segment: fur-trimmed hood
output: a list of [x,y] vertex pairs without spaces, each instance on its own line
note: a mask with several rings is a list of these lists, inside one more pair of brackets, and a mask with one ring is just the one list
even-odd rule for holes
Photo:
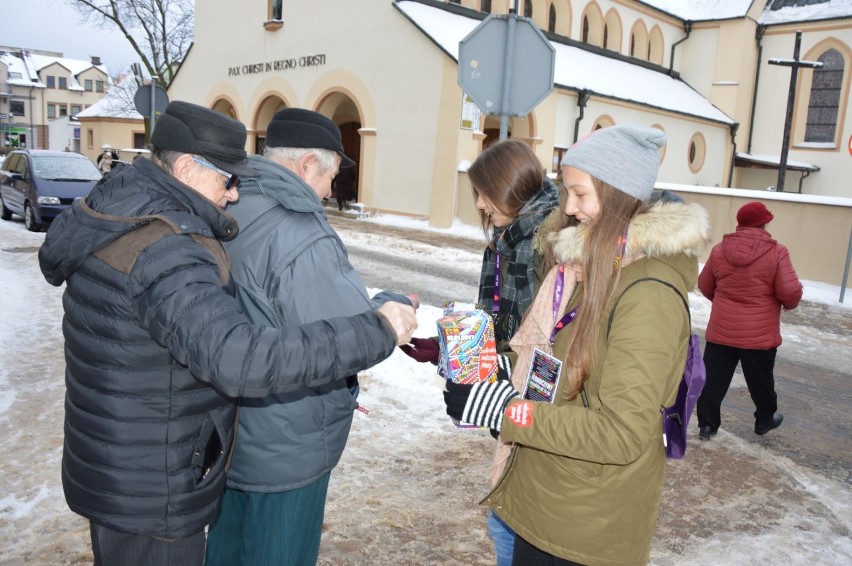
[[[627,246],[624,259],[625,264],[642,257],[658,257],[682,254],[695,257],[702,253],[709,241],[709,215],[703,207],[694,203],[658,202],[645,212],[639,214],[630,222]],[[585,262],[585,235],[590,226],[583,224],[562,229],[551,236],[555,256],[558,262],[581,265]]]

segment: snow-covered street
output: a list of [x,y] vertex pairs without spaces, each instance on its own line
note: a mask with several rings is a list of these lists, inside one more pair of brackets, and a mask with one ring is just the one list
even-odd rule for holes
[[[487,431],[457,430],[445,415],[440,380],[430,364],[418,364],[399,351],[386,361],[361,375],[361,404],[369,413],[356,412],[352,433],[341,463],[332,475],[319,563],[325,565],[491,565],[494,561],[480,500],[485,495],[493,441]],[[829,458],[825,471],[804,462],[792,453],[812,440],[813,428],[802,419],[789,418],[779,430],[760,438],[751,433],[751,414],[736,411],[738,399],[750,402],[742,378],[738,373],[723,409],[723,426],[711,442],[699,443],[694,435],[684,461],[670,461],[651,559],[654,566],[776,563],[822,565],[852,563],[852,478]],[[45,234],[28,233],[18,220],[0,223],[0,351],[4,360],[0,372],[0,443],[6,456],[0,462],[0,566],[91,564],[87,523],[66,508],[60,478],[64,385],[61,290],[46,284],[39,271],[36,254]],[[845,305],[831,304],[832,289],[806,283],[806,300],[822,306],[813,316],[782,327],[785,342],[778,351],[799,363],[818,363],[841,378],[833,397],[837,411],[848,413],[852,389],[852,334],[822,329],[818,318],[823,311],[848,326],[852,297],[847,296]],[[336,225],[349,248],[390,249],[411,261],[437,266],[451,264],[461,272],[477,274],[482,254],[442,244],[401,243],[398,235],[383,235],[380,222],[353,221]],[[419,336],[433,336],[440,308],[425,304],[418,310]],[[696,292],[690,298],[694,328],[703,332],[710,304]],[[852,454],[852,429],[840,428],[836,454]],[[779,402],[781,410],[798,402],[779,377]],[[475,278],[458,289],[462,300],[476,284]],[[812,414],[823,419],[826,407],[816,407]],[[475,237],[475,228],[464,235]]]

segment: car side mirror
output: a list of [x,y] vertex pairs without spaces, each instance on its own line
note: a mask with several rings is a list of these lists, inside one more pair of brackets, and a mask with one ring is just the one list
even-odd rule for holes
[[19,173],[11,173],[10,176],[10,180],[13,181],[18,181],[23,180],[23,176]]

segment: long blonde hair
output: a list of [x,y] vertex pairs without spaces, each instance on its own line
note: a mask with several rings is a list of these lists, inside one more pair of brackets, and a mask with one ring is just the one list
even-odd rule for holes
[[646,208],[641,201],[592,176],[592,182],[600,203],[600,216],[589,225],[585,233],[582,283],[584,291],[579,305],[577,317],[571,325],[565,366],[570,385],[567,398],[573,399],[582,391],[585,382],[594,368],[599,337],[603,330],[605,314],[619,280],[621,263],[625,248],[628,228],[631,220]]

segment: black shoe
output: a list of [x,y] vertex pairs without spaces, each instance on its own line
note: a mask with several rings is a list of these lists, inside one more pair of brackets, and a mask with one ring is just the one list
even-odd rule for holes
[[783,416],[780,412],[775,412],[770,422],[764,424],[756,423],[754,430],[755,434],[760,435],[764,435],[770,431],[776,429],[782,424],[783,420]]
[[716,435],[717,431],[713,429],[709,426],[702,426],[699,430],[699,440],[706,441],[710,441],[711,437]]

